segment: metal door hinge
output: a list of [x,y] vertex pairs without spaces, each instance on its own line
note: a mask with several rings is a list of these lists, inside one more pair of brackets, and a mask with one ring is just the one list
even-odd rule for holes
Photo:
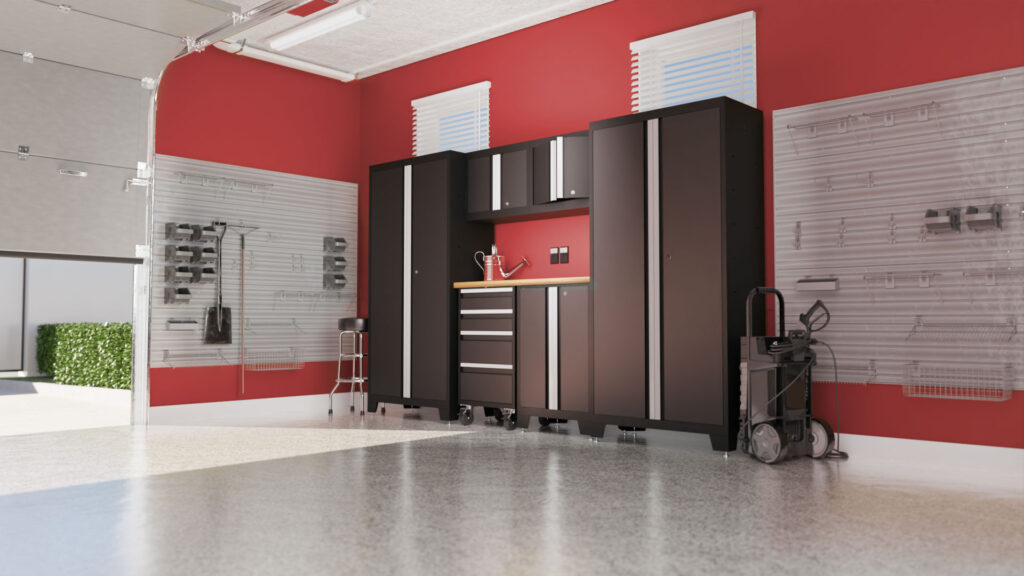
[[147,90],[151,90],[155,89],[156,85],[156,80],[150,77],[145,77],[141,79],[141,85],[143,89]]
[[34,62],[34,54],[31,52],[24,52],[22,55],[22,59],[24,63],[31,64]]
[[26,160],[29,158],[30,146],[20,145],[18,147],[18,156],[19,160]]

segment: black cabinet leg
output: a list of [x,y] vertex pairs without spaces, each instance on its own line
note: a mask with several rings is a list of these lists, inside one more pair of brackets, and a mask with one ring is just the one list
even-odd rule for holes
[[450,421],[455,420],[459,418],[459,410],[458,406],[452,406],[448,405],[439,407],[439,415],[441,421]]
[[376,413],[377,411],[378,406],[379,402],[375,401],[368,401],[367,410],[368,412],[372,413]]
[[516,426],[525,429],[529,428],[530,421],[532,416],[524,415],[516,412]]
[[713,451],[728,452],[736,450],[737,439],[736,439],[735,435],[710,435],[710,439]]
[[605,424],[603,423],[591,421],[580,420],[578,421],[579,429],[581,434],[588,435],[594,438],[601,438],[604,436],[605,428]]

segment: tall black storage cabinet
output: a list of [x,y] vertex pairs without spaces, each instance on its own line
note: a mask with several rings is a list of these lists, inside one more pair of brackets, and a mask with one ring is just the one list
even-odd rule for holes
[[369,366],[369,408],[372,413],[380,402],[439,408],[441,420],[457,418],[457,308],[452,282],[473,277],[479,273],[473,262],[473,252],[487,250],[493,241],[493,227],[485,223],[466,222],[466,159],[455,151],[436,154],[370,167],[369,291],[370,339]]
[[591,124],[593,183],[591,222],[592,235],[594,422],[581,422],[581,429],[596,434],[607,424],[674,429],[709,434],[715,450],[735,450],[739,407],[739,341],[744,332],[745,296],[750,289],[764,284],[763,144],[761,112],[724,97]]

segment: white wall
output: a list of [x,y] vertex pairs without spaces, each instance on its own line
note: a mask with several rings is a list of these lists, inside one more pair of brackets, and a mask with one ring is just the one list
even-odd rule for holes
[[133,301],[133,268],[131,264],[29,259],[26,272],[24,370],[33,375],[39,374],[36,359],[36,331],[40,324],[79,322],[128,322],[132,321]]
[[0,258],[0,371],[16,371],[21,369],[22,349],[22,307],[23,271],[23,260],[18,258]]

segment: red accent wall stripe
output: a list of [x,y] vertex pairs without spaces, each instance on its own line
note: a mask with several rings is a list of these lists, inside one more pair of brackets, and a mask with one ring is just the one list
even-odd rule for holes
[[[1009,400],[1002,402],[908,397],[903,395],[902,386],[893,385],[842,383],[839,387],[839,431],[845,433],[946,442],[1024,448],[1024,393],[1016,390]],[[827,421],[836,430],[836,383],[815,382],[812,389],[813,413]]]

